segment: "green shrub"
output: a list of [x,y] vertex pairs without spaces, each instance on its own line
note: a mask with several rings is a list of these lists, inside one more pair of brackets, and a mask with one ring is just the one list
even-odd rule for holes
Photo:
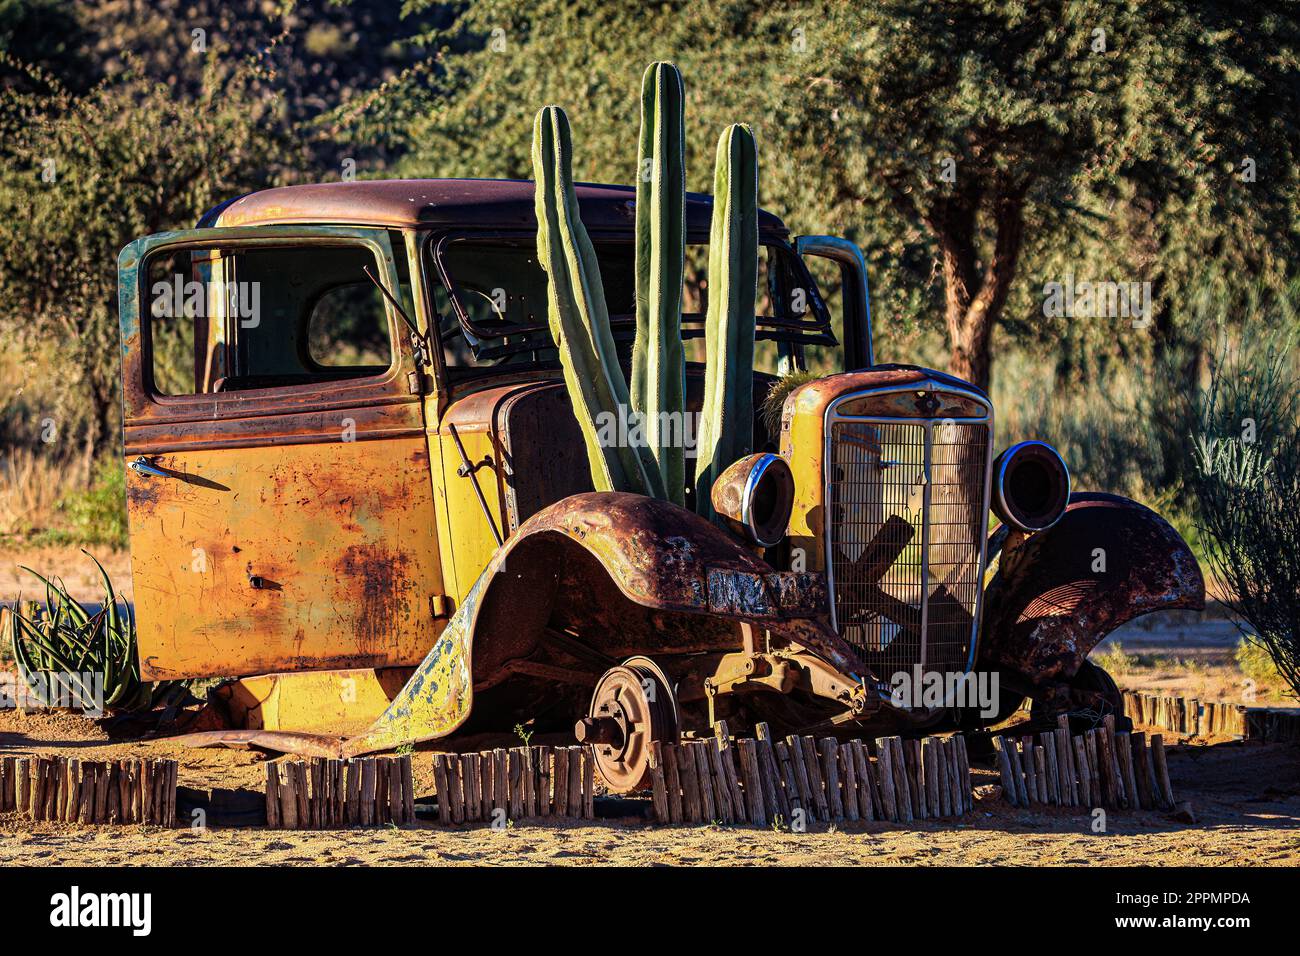
[[1125,652],[1120,642],[1114,640],[1104,650],[1092,655],[1093,661],[1111,674],[1122,674],[1134,670],[1140,662],[1140,657]]
[[1238,643],[1234,656],[1238,667],[1243,675],[1261,685],[1277,685],[1285,682],[1266,646],[1253,638],[1245,637]]
[[63,544],[81,546],[105,546],[120,550],[128,547],[128,530],[125,491],[125,471],[120,461],[113,458],[103,458],[96,463],[89,487],[65,494],[58,502],[57,509],[61,518],[60,527],[48,529],[36,536],[36,542],[44,544]]

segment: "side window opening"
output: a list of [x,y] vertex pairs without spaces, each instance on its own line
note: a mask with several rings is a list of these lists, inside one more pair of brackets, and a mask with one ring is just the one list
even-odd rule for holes
[[320,383],[383,374],[395,360],[392,320],[383,296],[364,274],[365,266],[376,267],[375,254],[364,246],[242,246],[160,250],[146,263],[147,329],[153,388],[164,395],[205,394]]

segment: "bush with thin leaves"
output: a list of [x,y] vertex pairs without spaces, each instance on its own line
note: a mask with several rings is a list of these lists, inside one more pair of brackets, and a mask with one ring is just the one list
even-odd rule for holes
[[1195,437],[1189,477],[1199,510],[1199,529],[1207,541],[1211,567],[1222,594],[1249,640],[1263,647],[1294,694],[1300,697],[1300,426],[1300,378],[1294,367],[1296,337],[1275,335],[1259,346],[1224,352],[1199,400],[1200,434]]
[[136,632],[129,605],[120,599],[103,567],[92,557],[102,576],[104,594],[99,609],[92,613],[71,597],[63,585],[24,567],[46,587],[46,603],[27,616],[15,609],[7,615],[9,638],[18,672],[30,695],[44,706],[72,706],[88,712],[132,712],[150,709],[158,704],[175,702],[187,695],[187,681],[148,683],[141,680],[138,662]]

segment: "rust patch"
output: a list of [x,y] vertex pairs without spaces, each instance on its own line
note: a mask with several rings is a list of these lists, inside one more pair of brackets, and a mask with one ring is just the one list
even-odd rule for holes
[[391,550],[382,545],[354,545],[345,549],[337,565],[340,581],[345,588],[341,598],[355,606],[354,622],[358,653],[365,655],[378,653],[391,643],[400,624],[408,612],[407,595],[414,583],[409,578],[409,557],[404,553]]

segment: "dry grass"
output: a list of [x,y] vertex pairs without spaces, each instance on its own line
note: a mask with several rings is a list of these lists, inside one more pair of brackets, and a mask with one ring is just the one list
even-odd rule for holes
[[34,531],[51,527],[58,523],[57,504],[66,494],[84,484],[86,468],[78,463],[57,460],[54,456],[35,453],[25,448],[14,448],[0,456],[0,538],[27,535]]

